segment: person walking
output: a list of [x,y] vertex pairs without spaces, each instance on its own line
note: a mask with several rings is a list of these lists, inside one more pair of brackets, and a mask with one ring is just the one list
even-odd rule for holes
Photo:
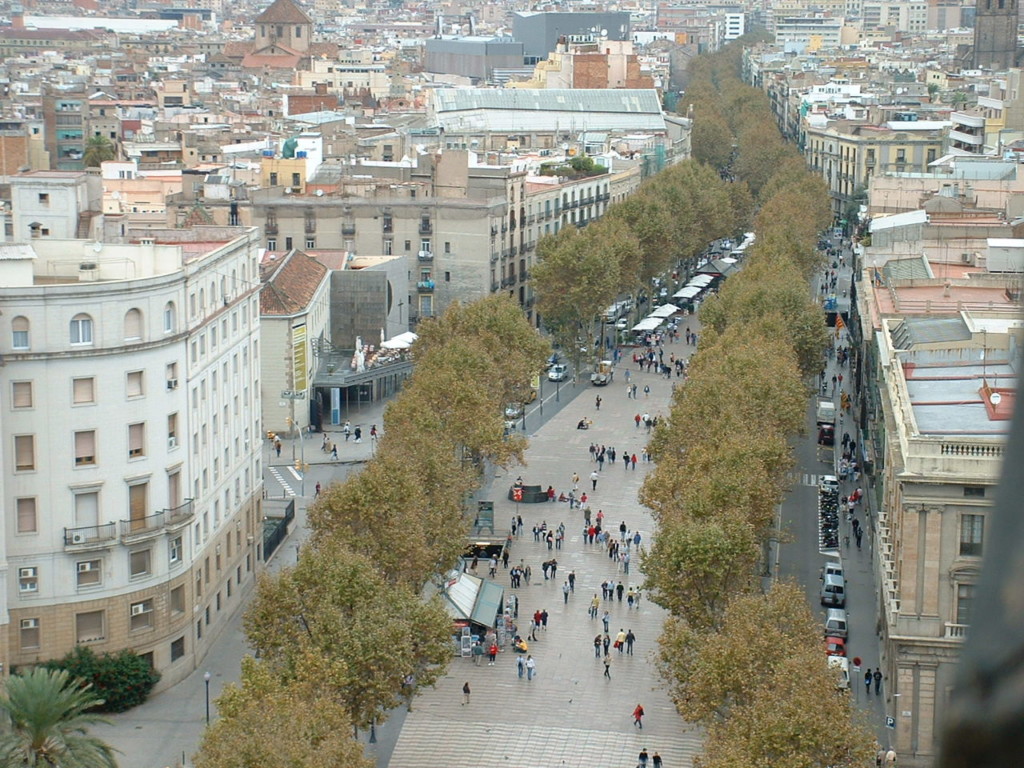
[[621,602],[623,598],[623,594],[625,590],[624,584],[620,581],[616,586],[615,590],[618,602]]
[[873,677],[875,688],[875,692],[876,696],[880,695],[880,688],[883,676],[879,668],[874,671]]
[[593,643],[596,658],[601,658],[602,636],[601,634],[596,634]]
[[492,666],[495,665],[496,657],[499,651],[498,647],[496,643],[492,643],[488,649],[488,653],[489,661],[488,665]]
[[642,729],[642,719],[645,713],[642,705],[638,703],[632,714],[634,720],[634,724],[637,728]]
[[610,615],[608,610],[605,610],[602,616],[602,620],[604,631],[605,633],[609,632]]
[[574,591],[576,576],[574,570],[571,570],[568,575],[568,581],[570,592],[574,593]]
[[660,755],[657,751],[652,755],[652,760],[653,768],[663,768],[663,762]]
[[624,630],[621,627],[616,637],[615,646],[619,652],[620,655],[624,654],[627,636]]
[[596,593],[595,593],[590,606],[590,618],[592,619],[597,618],[598,611],[599,609],[600,601]]
[[646,748],[642,748],[638,756],[638,768],[647,768],[648,762],[648,753]]
[[602,642],[603,650],[604,655],[609,655],[609,650],[611,643],[611,639],[609,634],[605,633],[602,638]]
[[592,491],[596,491],[596,487],[598,479],[598,475],[597,471],[592,472],[590,477],[592,484]]
[[634,452],[630,459],[632,467],[632,470],[635,471],[635,469],[637,462],[637,456]]
[[603,676],[608,679],[611,680],[610,669],[611,663],[611,659],[610,655],[606,654],[603,659],[604,668],[604,672]]
[[467,680],[462,687],[463,698],[462,705],[468,705],[470,702],[471,691],[469,682]]
[[527,672],[527,680],[531,682],[535,674],[536,667],[536,663],[532,656],[528,656],[525,664]]
[[481,659],[484,653],[484,649],[482,643],[478,641],[472,646],[471,651],[474,665],[479,666]]
[[525,670],[525,661],[522,655],[517,655],[517,674],[520,679],[523,678]]
[[562,591],[563,591],[564,604],[567,604],[570,591],[569,583],[567,580],[563,585]]
[[864,676],[864,680],[866,688],[866,693],[870,694],[871,690],[871,686],[873,679],[873,673],[871,668],[868,668]]
[[601,405],[602,399],[600,395],[597,395],[595,401],[595,406],[597,411],[599,411]]
[[630,627],[625,637],[626,651],[627,655],[633,655],[633,646],[636,639],[635,635]]

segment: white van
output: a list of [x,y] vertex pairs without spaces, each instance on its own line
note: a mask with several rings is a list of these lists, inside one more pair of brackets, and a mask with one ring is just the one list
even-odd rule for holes
[[846,600],[845,593],[845,579],[841,576],[826,574],[823,579],[820,590],[820,601],[822,606],[831,606],[840,608],[844,608]]
[[848,634],[847,615],[845,609],[836,608],[827,610],[824,628],[824,632],[825,636],[833,636],[843,638],[847,638]]
[[829,668],[839,670],[839,679],[837,683],[838,688],[844,690],[849,690],[850,686],[850,677],[849,662],[847,658],[838,656],[828,656],[827,661]]
[[826,577],[830,575],[844,577],[843,567],[841,563],[837,561],[826,561],[824,568],[822,578]]

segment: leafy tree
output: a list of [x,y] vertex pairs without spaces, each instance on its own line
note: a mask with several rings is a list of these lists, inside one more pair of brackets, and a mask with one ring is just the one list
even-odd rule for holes
[[685,621],[686,625],[698,629],[708,629],[716,627],[730,598],[756,587],[756,567],[760,552],[756,535],[751,526],[736,515],[729,518],[723,516],[715,520],[687,520],[662,524],[650,550],[641,557],[649,598]]
[[103,162],[115,159],[117,151],[112,142],[104,136],[98,134],[89,138],[86,145],[84,153],[84,163],[85,167],[90,168],[99,167]]
[[411,675],[419,686],[430,686],[443,674],[451,657],[451,621],[437,598],[425,603],[416,591],[387,581],[367,557],[349,551],[332,538],[307,547],[296,566],[260,579],[255,596],[243,619],[248,640],[273,672],[285,681],[298,677],[309,657],[323,659],[317,680],[325,698],[336,698],[345,703],[355,726],[363,728],[386,717],[387,712],[402,702],[403,683]]
[[706,114],[696,113],[691,134],[691,146],[692,156],[698,161],[709,165],[717,169],[727,168],[732,159],[734,139],[727,122],[717,111],[707,110]]
[[774,670],[759,672],[759,680],[751,687],[749,703],[738,705],[728,719],[711,725],[703,756],[698,761],[700,768],[805,768],[809,765],[836,768],[859,768],[870,764],[877,745],[861,714],[854,711],[849,692],[836,689],[836,675],[826,667],[825,657],[819,650],[817,654],[784,658]]
[[114,750],[98,738],[87,735],[89,726],[108,721],[88,712],[104,703],[83,682],[73,679],[67,671],[37,667],[8,678],[0,704],[5,723],[0,739],[0,765],[30,768],[116,768]]
[[351,718],[343,703],[316,684],[317,675],[322,671],[322,660],[315,658],[303,659],[296,679],[284,681],[265,664],[246,656],[242,661],[241,685],[227,685],[217,702],[218,718],[205,732],[194,762],[197,768],[314,768],[372,768],[374,762],[365,757],[363,745],[353,737]]
[[40,666],[53,670],[65,670],[74,678],[83,680],[90,685],[92,691],[104,702],[96,708],[105,712],[123,712],[145,702],[153,688],[160,679],[160,674],[153,669],[146,660],[130,649],[98,655],[90,648],[79,646],[60,659],[46,662]]

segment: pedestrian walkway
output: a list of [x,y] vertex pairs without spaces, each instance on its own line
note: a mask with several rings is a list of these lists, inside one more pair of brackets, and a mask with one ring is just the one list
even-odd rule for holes
[[[534,610],[549,611],[548,627],[529,648],[538,665],[534,681],[518,678],[514,653],[505,648],[494,666],[475,666],[469,658],[454,658],[447,677],[415,699],[413,713],[407,714],[388,766],[392,768],[420,768],[424,766],[570,766],[611,768],[635,766],[640,749],[660,753],[667,767],[689,766],[702,745],[702,731],[682,721],[662,685],[653,661],[666,612],[643,597],[638,609],[629,609],[626,598],[602,601],[600,613],[610,612],[609,633],[613,641],[620,628],[633,631],[637,638],[633,656],[611,649],[611,680],[603,678],[604,664],[594,655],[593,637],[602,630],[602,621],[588,616],[590,602],[603,580],[614,579],[635,587],[643,582],[636,550],[631,551],[630,574],[624,574],[602,546],[583,542],[583,513],[559,502],[517,505],[507,499],[507,488],[519,474],[527,482],[569,493],[574,473],[579,475],[594,515],[603,510],[605,530],[617,538],[620,521],[641,534],[643,548],[650,546],[653,524],[649,511],[638,504],[637,493],[652,463],[638,460],[650,436],[633,422],[638,409],[659,417],[668,413],[672,383],[660,375],[632,371],[631,380],[651,392],[637,401],[626,396],[624,374],[631,356],[624,354],[611,386],[584,391],[531,437],[524,467],[514,467],[494,479],[490,497],[495,501],[495,523],[504,531],[515,513],[522,515],[526,530],[513,544],[510,566],[523,560],[533,569],[531,583],[516,590],[520,600],[518,627],[524,637]],[[560,551],[532,539],[531,527],[545,521],[550,529],[566,524],[566,542]],[[590,443],[616,448],[618,459],[601,467],[590,458]],[[559,562],[556,577],[545,582],[540,563],[553,557]],[[575,591],[564,605],[562,587],[570,570],[576,573]],[[681,343],[665,344],[665,353],[687,356],[695,350]],[[635,728],[631,713],[639,702],[646,712],[643,730]],[[473,692],[471,706],[462,706],[462,685],[468,680]],[[626,468],[621,458],[625,451],[638,456],[637,468]],[[593,420],[587,431],[574,428],[583,417]],[[499,570],[498,581],[509,587],[508,571]],[[598,470],[597,490],[591,490],[590,474]],[[686,320],[696,330],[695,317]],[[598,411],[596,394],[603,398]]]
[[[213,702],[226,684],[239,681],[241,657],[251,653],[243,633],[241,618],[251,593],[239,602],[234,614],[228,618],[206,656],[189,676],[174,686],[153,696],[144,704],[125,713],[110,716],[111,726],[95,725],[90,732],[120,751],[117,757],[119,768],[165,768],[169,766],[188,765],[199,744],[206,722],[206,692],[205,671],[211,674],[209,698],[212,717],[216,718],[216,708]],[[296,489],[300,487],[293,474],[292,440],[284,436],[282,440],[282,454],[279,458],[270,440],[264,440],[264,461],[270,475],[280,481],[288,498],[296,497],[296,518],[288,538],[280,546],[265,567],[265,572],[272,573],[295,564],[300,546],[307,539],[306,506],[312,499],[314,488],[306,482],[306,497],[296,496]],[[330,481],[340,481],[370,458],[375,447],[368,436],[371,424],[381,425],[386,402],[363,405],[358,414],[365,437],[360,445],[351,440],[346,445],[339,427],[329,426],[329,436],[339,444],[339,461],[335,462],[320,450],[321,435],[316,434],[305,436],[306,463],[338,466],[336,471],[330,472]],[[283,488],[266,487],[266,493],[280,498]],[[302,446],[295,445],[297,456]]]

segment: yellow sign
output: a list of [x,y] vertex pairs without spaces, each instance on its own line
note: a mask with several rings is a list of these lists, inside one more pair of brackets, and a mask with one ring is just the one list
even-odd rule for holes
[[303,324],[292,328],[293,364],[293,391],[305,392],[308,386],[307,375],[307,326]]

